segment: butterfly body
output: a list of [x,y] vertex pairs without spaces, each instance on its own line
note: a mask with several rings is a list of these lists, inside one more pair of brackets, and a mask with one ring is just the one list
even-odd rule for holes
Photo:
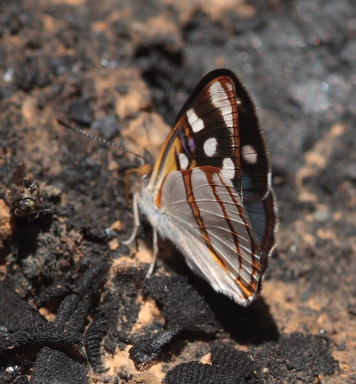
[[[275,245],[275,235],[277,226],[276,209],[271,183],[270,165],[266,148],[251,99],[235,75],[230,70],[220,69],[211,72],[202,79],[179,113],[174,127],[167,139],[148,179],[143,181],[141,192],[134,195],[134,212],[140,210],[148,219],[160,236],[171,240],[183,254],[190,268],[210,283],[215,290],[228,296],[240,304],[247,305],[252,301],[259,288],[261,278],[267,266],[268,258]],[[136,228],[139,223],[136,217]]]

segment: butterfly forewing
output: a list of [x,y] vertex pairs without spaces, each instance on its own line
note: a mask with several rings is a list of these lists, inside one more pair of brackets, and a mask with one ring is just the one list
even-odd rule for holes
[[203,166],[212,166],[224,170],[233,181],[236,190],[241,192],[240,155],[239,149],[240,145],[238,126],[238,113],[233,79],[226,76],[218,76],[201,82],[197,87],[190,102],[185,105],[181,112],[173,130],[167,140],[157,160],[150,184],[159,185],[167,174],[174,169],[183,170]]
[[270,183],[270,165],[264,140],[260,130],[253,103],[243,86],[230,70],[220,69],[211,72],[202,79],[179,113],[174,128],[165,143],[155,165],[148,185],[144,187],[139,205],[163,237],[168,237],[182,251],[190,267],[209,282],[217,292],[222,292],[241,304],[247,304],[251,301],[258,289],[260,279],[267,265],[267,259],[275,244],[276,218],[276,209],[273,192]]

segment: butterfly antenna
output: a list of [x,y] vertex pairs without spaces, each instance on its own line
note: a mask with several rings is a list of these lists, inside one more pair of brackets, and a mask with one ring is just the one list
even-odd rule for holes
[[87,137],[91,139],[93,139],[103,144],[119,149],[124,152],[129,153],[144,160],[145,160],[144,156],[136,154],[136,153],[127,149],[122,146],[121,146],[116,143],[102,138],[89,133],[77,127],[71,125],[64,121],[60,119],[56,119],[56,122],[60,125],[66,128],[70,129]]

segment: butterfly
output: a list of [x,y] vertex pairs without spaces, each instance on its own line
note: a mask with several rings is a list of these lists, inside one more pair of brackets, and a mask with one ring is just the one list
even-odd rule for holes
[[275,246],[278,223],[276,202],[271,184],[271,168],[264,138],[260,129],[253,102],[244,87],[234,73],[227,69],[216,69],[206,75],[198,84],[178,114],[174,127],[167,138],[153,167],[146,170],[140,191],[133,195],[134,229],[126,245],[135,239],[139,225],[139,211],[144,214],[154,229],[154,254],[157,254],[157,231],[162,238],[168,238],[181,252],[192,271],[207,281],[215,291],[225,294],[239,304],[248,305],[259,290],[262,277],[268,265],[268,259]]

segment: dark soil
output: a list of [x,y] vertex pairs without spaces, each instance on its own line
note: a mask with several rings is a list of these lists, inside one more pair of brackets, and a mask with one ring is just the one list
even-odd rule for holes
[[[0,2],[0,383],[225,383],[356,383],[356,131],[354,127],[356,108],[356,8],[352,0],[245,1],[156,0],[28,0]],[[125,170],[139,165],[139,159],[63,128],[55,122],[58,117],[140,154],[147,148],[156,155],[182,105],[202,75],[217,67],[227,67],[235,72],[253,96],[271,153],[274,187],[278,199],[280,222],[277,250],[270,261],[260,296],[249,308],[242,308],[216,292],[189,270],[180,254],[167,242],[160,241],[160,256],[151,279],[143,280],[151,257],[152,234],[149,224],[142,228],[136,243],[127,248],[105,230],[111,226],[125,239],[132,229],[132,212],[125,198]],[[40,184],[41,199],[32,215],[17,218],[4,198],[14,173],[21,162],[27,166],[27,178]]]

